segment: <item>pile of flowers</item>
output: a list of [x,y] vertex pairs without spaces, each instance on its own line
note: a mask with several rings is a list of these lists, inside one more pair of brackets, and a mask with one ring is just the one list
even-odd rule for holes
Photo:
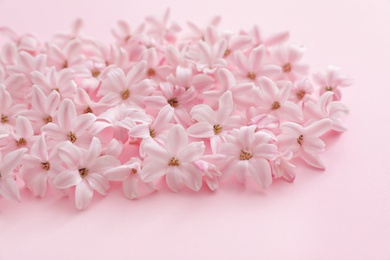
[[50,41],[41,42],[32,34],[19,35],[4,26],[0,28],[0,35],[7,39],[0,53],[0,194],[7,199],[20,200],[19,187],[25,185],[35,196],[44,197],[48,187],[62,194],[74,194],[76,208],[83,209],[89,205],[94,193],[107,194],[111,182],[122,182],[124,195],[131,200],[155,191],[158,181],[163,180],[172,191],[179,192],[184,186],[198,192],[203,185],[212,190],[218,189],[219,182],[234,176],[241,184],[252,180],[262,189],[268,188],[277,177],[292,182],[297,174],[292,159],[300,158],[310,165],[323,170],[324,165],[318,154],[324,151],[325,143],[320,137],[330,131],[342,132],[346,130],[341,120],[349,111],[341,101],[341,88],[351,84],[351,80],[340,73],[338,68],[330,66],[325,72],[309,73],[308,65],[301,62],[305,47],[288,43],[287,31],[264,38],[257,25],[247,31],[231,32],[218,30],[219,18],[215,18],[206,26],[200,27],[188,21],[187,32],[170,20],[168,10],[162,19],[147,17],[142,25],[134,30],[123,20],[111,31],[116,41],[109,45],[82,34],[82,20],[75,21],[69,33],[55,34]]

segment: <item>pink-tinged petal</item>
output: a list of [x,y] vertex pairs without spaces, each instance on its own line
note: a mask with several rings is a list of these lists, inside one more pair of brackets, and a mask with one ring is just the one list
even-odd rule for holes
[[232,91],[233,95],[233,97],[238,97],[245,96],[247,101],[249,96],[250,97],[254,94],[255,88],[255,87],[254,83],[250,82],[252,83],[241,83],[237,85],[230,89]]
[[0,194],[5,198],[11,200],[21,201],[19,190],[16,181],[10,176],[6,177],[2,177],[2,178],[0,181]]
[[40,158],[43,162],[48,161],[49,156],[48,155],[46,143],[45,139],[43,135],[41,135],[35,142],[32,146],[30,150],[30,154],[37,158]]
[[72,101],[68,99],[64,99],[61,104],[58,110],[58,118],[59,126],[65,130],[70,130],[72,125],[75,120],[77,116],[75,107],[73,101]]
[[97,137],[93,137],[93,138],[88,150],[83,159],[83,166],[89,168],[87,167],[97,159],[101,152],[101,144],[100,140]]
[[265,46],[263,45],[261,45],[252,50],[252,51],[249,57],[250,70],[255,73],[258,72],[264,62],[266,53]]
[[94,160],[93,164],[88,166],[91,173],[92,172],[102,174],[109,169],[116,167],[120,165],[120,161],[116,158],[110,155],[103,155]]
[[44,197],[46,193],[47,187],[47,174],[45,173],[35,173],[34,180],[31,186],[31,189],[34,195],[38,197]]
[[130,177],[130,178],[125,179],[122,184],[122,189],[125,195],[128,199],[135,199],[139,197],[140,197],[140,193],[138,183],[139,185],[139,181],[138,178],[134,177]]
[[168,135],[168,137],[166,147],[168,152],[173,156],[174,156],[178,155],[179,151],[183,149],[188,143],[188,137],[186,132],[182,125],[174,125],[170,131]]
[[280,151],[285,151],[289,150],[293,152],[295,154],[300,150],[300,146],[298,142],[299,135],[289,134],[282,134],[277,137],[277,141],[276,143]]
[[223,57],[224,54],[227,48],[227,43],[225,39],[220,39],[213,45],[212,50],[212,51],[215,57]]
[[164,106],[159,112],[155,119],[153,123],[153,126],[157,128],[158,126],[162,126],[168,124],[172,119],[174,115],[174,109],[171,108],[173,107],[168,106]]
[[189,135],[190,136],[198,138],[208,138],[214,136],[215,134],[214,135],[213,125],[207,122],[198,122],[188,128],[187,131]]
[[146,138],[150,137],[150,132],[149,125],[145,124],[141,124],[134,127],[129,130],[129,135],[136,138]]
[[81,148],[79,148],[68,141],[67,141],[58,148],[58,154],[61,159],[69,168],[74,169],[74,168],[79,166],[82,159],[82,153],[80,149]]
[[80,210],[84,209],[88,207],[92,199],[93,195],[93,191],[91,187],[89,185],[87,181],[83,180],[76,186],[75,193],[75,200],[76,208]]
[[96,135],[105,129],[112,126],[113,125],[107,122],[97,121],[95,121],[90,128],[89,131],[92,136],[94,136]]
[[79,170],[65,170],[63,171],[57,175],[53,181],[53,185],[57,188],[62,189],[70,188],[69,187],[77,185],[81,182],[82,182],[82,179],[78,171]]
[[302,147],[305,152],[310,153],[316,153],[321,152],[325,150],[325,144],[322,140],[317,137],[309,136],[304,136],[302,143]]
[[228,120],[233,111],[234,107],[233,98],[231,91],[227,91],[220,97],[219,102],[219,106],[217,114],[217,122],[221,124]]
[[246,77],[248,72],[252,72],[253,74],[253,71],[250,71],[250,70],[247,58],[245,56],[242,52],[243,51],[236,51],[235,54],[236,65],[241,72],[245,74]]
[[62,140],[61,139],[65,141],[66,139],[66,132],[65,134],[66,129],[64,129],[53,123],[49,123],[42,127],[42,132],[46,133],[47,136],[53,139],[60,140]]
[[261,144],[257,146],[256,146],[253,152],[253,156],[256,158],[260,157],[263,158],[271,160],[275,159],[275,157],[277,153],[277,149],[276,145],[272,144]]
[[325,169],[325,166],[323,162],[319,156],[317,154],[307,153],[303,151],[302,150],[301,155],[302,159],[307,163],[312,166],[321,169]]
[[11,175],[14,170],[19,164],[23,157],[23,156],[27,150],[28,149],[22,148],[11,152],[4,156],[3,160],[0,165],[0,172],[3,178],[7,176]]
[[182,180],[186,186],[192,190],[197,191],[199,191],[202,185],[202,177],[200,171],[190,164],[184,164],[180,166],[180,171],[183,173],[181,174]]
[[214,125],[216,122],[216,117],[215,113],[210,106],[203,104],[199,104],[201,105],[197,105],[192,108],[190,114],[192,118],[199,122],[207,122],[210,124]]
[[259,159],[253,160],[251,162],[252,165],[249,166],[249,171],[251,175],[259,186],[264,189],[268,188],[272,183],[272,176],[271,169],[269,163],[266,159]]
[[[245,160],[241,160],[232,165],[231,166],[226,168],[224,173],[221,178],[224,179],[225,179],[232,175],[233,173],[236,177],[242,175],[244,175],[245,176],[249,174],[249,161]],[[242,177],[241,179],[243,179]]]
[[305,127],[305,135],[311,135],[316,137],[320,137],[321,136],[331,129],[332,123],[333,122],[329,119],[325,118],[318,121],[309,125],[310,126]]
[[295,45],[290,45],[288,49],[288,55],[287,59],[292,63],[294,63],[300,60],[302,57],[305,51],[305,48]]
[[302,126],[296,123],[292,122],[286,122],[281,124],[281,128],[284,134],[285,133],[289,133],[298,136],[302,134],[303,134],[304,130]]
[[[45,109],[46,97],[42,90],[38,87],[34,85],[31,99],[31,104],[33,108],[41,112],[45,112]],[[53,92],[57,92],[57,93],[59,92],[55,91]],[[1,97],[0,99],[1,101]]]
[[289,32],[287,31],[288,32],[283,32],[273,35],[265,40],[264,42],[266,46],[269,46],[286,41],[289,37]]
[[212,177],[214,178],[205,178],[206,183],[207,185],[210,189],[210,190],[214,191],[218,189],[219,187],[219,181],[217,177]]
[[288,120],[297,122],[301,122],[303,119],[303,115],[302,111],[300,107],[294,103],[290,101],[286,101],[278,110],[280,116],[280,120]]
[[238,134],[238,140],[242,146],[243,149],[248,150],[250,149],[254,140],[254,133],[256,129],[256,126],[252,125],[252,126],[243,127],[239,129]]
[[169,160],[171,155],[168,153],[166,149],[165,149],[155,142],[150,142],[146,144],[145,143],[144,149],[146,154],[154,160],[164,163],[168,163]]
[[348,130],[344,125],[340,119],[333,119],[332,122],[332,130],[339,132],[344,132]]
[[47,113],[52,113],[57,110],[57,109],[60,104],[61,97],[60,95],[57,91],[53,91],[47,96],[46,100],[45,105],[46,110],[44,111]]
[[22,116],[18,116],[16,119],[16,123],[15,130],[16,134],[20,137],[28,138],[34,135],[34,131],[30,122],[28,119]]
[[177,192],[181,190],[183,186],[183,181],[179,167],[175,166],[171,166],[167,168],[166,178],[166,182],[168,186],[172,191]]
[[288,82],[281,87],[276,99],[278,101],[282,104],[284,104],[287,99],[289,98],[292,86],[293,85],[289,82]]
[[95,121],[96,120],[96,116],[91,113],[89,113],[81,115],[75,119],[72,123],[72,128],[71,128],[77,135],[77,133],[81,133],[91,126]]
[[276,101],[277,95],[279,91],[279,90],[275,82],[270,79],[266,77],[261,77],[258,81],[260,88],[264,94],[267,100]]
[[237,146],[233,144],[229,143],[222,143],[220,146],[219,151],[220,153],[228,156],[232,156],[238,159],[241,153],[241,149]]
[[78,88],[76,91],[76,93],[74,99],[75,103],[80,105],[82,104],[87,105],[91,103],[90,97],[89,96],[85,90],[81,88]]
[[194,142],[192,143],[191,143],[186,146],[181,150],[179,152],[177,155],[178,158],[181,163],[187,163],[192,162],[198,159],[203,155],[205,148],[205,146],[203,142]]
[[122,165],[118,167],[117,167],[107,170],[104,174],[109,180],[114,181],[123,181],[127,178],[128,178],[131,173],[131,168],[127,165]]
[[110,186],[108,180],[100,174],[94,173],[89,173],[86,178],[91,188],[96,191],[102,195],[106,195],[108,190]]
[[214,78],[208,75],[204,74],[199,74],[192,77],[192,85],[193,85],[195,89],[200,91],[204,89],[208,89],[212,87],[214,83]]
[[150,182],[160,178],[166,174],[167,167],[168,165],[168,160],[164,165],[164,163],[152,161],[144,165],[144,166],[139,174],[141,179],[145,182]]

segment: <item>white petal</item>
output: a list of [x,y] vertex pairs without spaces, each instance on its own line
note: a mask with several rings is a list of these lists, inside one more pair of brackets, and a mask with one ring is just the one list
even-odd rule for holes
[[89,173],[86,178],[86,179],[89,183],[90,187],[102,195],[106,195],[107,193],[106,191],[108,190],[110,186],[108,180],[100,174],[94,173]]
[[157,162],[152,161],[148,163],[144,165],[144,166],[139,174],[141,179],[145,182],[150,182],[155,180],[165,175],[166,174],[167,164],[168,163],[164,164]]
[[185,185],[189,188],[195,191],[199,191],[202,185],[202,177],[200,171],[190,164],[184,164],[180,166],[180,167],[182,179]]
[[198,159],[203,155],[205,148],[205,146],[203,142],[193,142],[183,148],[177,155],[180,162],[181,163],[185,163],[192,162]]
[[53,184],[56,188],[63,189],[68,188],[72,186],[78,185],[82,180],[82,179],[78,171],[76,170],[65,170],[56,176],[53,182]]
[[19,190],[17,184],[11,175],[7,177],[3,177],[0,181],[0,194],[7,199],[12,200],[21,201]]
[[173,126],[168,135],[168,137],[166,147],[168,151],[171,155],[176,156],[182,148],[183,149],[188,143],[188,138],[187,134],[185,130],[181,125],[178,124]]
[[168,166],[166,177],[166,182],[168,186],[172,191],[177,192],[181,190],[183,186],[183,181],[181,175],[181,173],[179,167],[175,166],[170,166],[169,168]]
[[213,127],[214,126],[207,122],[199,122],[194,124],[187,129],[188,134],[193,137],[200,138],[209,138],[215,135],[213,128]]
[[79,183],[76,187],[75,192],[75,200],[76,208],[80,210],[84,209],[88,207],[92,199],[93,195],[93,191],[91,187],[89,185],[87,181],[83,180],[83,181]]

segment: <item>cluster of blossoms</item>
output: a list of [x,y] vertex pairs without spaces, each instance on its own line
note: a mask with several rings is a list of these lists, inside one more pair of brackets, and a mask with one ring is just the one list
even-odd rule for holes
[[41,42],[32,34],[19,35],[5,27],[0,27],[0,34],[8,39],[2,46],[0,57],[0,194],[7,199],[20,200],[19,188],[22,183],[36,196],[44,197],[48,187],[62,194],[74,194],[76,207],[83,210],[90,204],[94,191],[105,196],[112,182],[121,182],[126,198],[134,199],[154,191],[159,180],[163,180],[171,190],[178,192],[185,186],[197,192],[206,184],[211,191],[219,188],[219,182],[233,176],[242,184],[251,179],[262,188],[268,188],[276,177],[294,181],[295,169],[292,159],[299,157],[313,167],[325,168],[318,154],[324,150],[325,144],[320,137],[329,131],[342,132],[346,130],[341,120],[348,110],[341,102],[340,88],[350,85],[352,81],[340,73],[338,68],[329,66],[325,72],[310,74],[307,65],[300,62],[305,50],[302,46],[287,43],[288,32],[264,38],[256,25],[248,31],[224,32],[217,29],[220,19],[216,18],[203,28],[188,22],[189,33],[181,33],[181,27],[170,20],[168,11],[162,18],[148,17],[142,25],[133,31],[126,22],[120,21],[112,31],[115,41],[110,46],[82,34],[82,20],[75,21],[69,33],[57,34],[50,41]]

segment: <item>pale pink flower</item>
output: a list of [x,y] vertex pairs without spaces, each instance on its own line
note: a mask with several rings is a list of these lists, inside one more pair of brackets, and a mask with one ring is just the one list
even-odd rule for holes
[[23,165],[20,170],[20,175],[25,183],[28,189],[33,192],[35,196],[43,197],[46,193],[48,182],[51,186],[53,180],[63,169],[61,162],[58,161],[56,157],[56,151],[52,150],[50,153],[47,148],[45,138],[42,134],[34,143],[31,148],[29,154],[25,154],[22,163]]
[[62,69],[61,71],[57,72],[54,67],[50,67],[45,75],[39,71],[35,71],[31,73],[31,77],[34,84],[41,88],[41,89],[47,96],[51,91],[56,91],[60,94],[62,98],[73,98],[74,94],[76,90],[77,86],[74,80],[75,75],[73,70],[69,69]]
[[224,58],[230,60],[228,61],[234,62],[234,58],[236,50],[240,50],[242,51],[248,48],[252,42],[252,38],[251,37],[247,35],[237,34],[229,34],[223,37],[227,40],[227,48],[224,54]]
[[271,167],[273,175],[275,178],[279,178],[283,177],[286,181],[293,182],[296,176],[296,171],[295,173],[296,166],[290,163],[290,161],[293,157],[293,153],[290,151],[286,151],[282,153],[281,153],[276,156],[275,160],[271,161]]
[[203,156],[198,160],[194,162],[195,166],[200,170],[205,181],[210,190],[214,191],[218,189],[219,187],[219,180],[222,175],[221,169],[222,170],[226,164],[226,156],[221,154],[214,154],[212,155],[205,155]]
[[349,113],[349,109],[345,105],[339,101],[333,101],[333,97],[334,93],[330,91],[327,91],[319,98],[317,102],[310,101],[306,103],[305,110],[304,109],[305,114],[310,120],[308,121],[314,121],[319,120],[324,118],[328,118],[332,121],[332,125],[331,129],[338,132],[343,132],[347,130],[341,119]]
[[208,74],[213,74],[218,68],[227,66],[227,62],[224,58],[224,55],[227,48],[227,43],[225,39],[219,39],[215,44],[211,45],[203,41],[199,41],[195,49],[187,52],[187,57],[190,61],[194,63],[198,71],[201,71]]
[[303,120],[303,114],[301,108],[294,103],[288,100],[292,86],[291,82],[288,82],[279,88],[271,79],[265,77],[261,77],[258,81],[260,88],[258,93],[259,103],[259,113],[266,113],[272,115],[276,117],[281,121],[285,121],[287,120],[291,121],[300,122]]
[[294,84],[293,89],[292,87],[290,97],[289,99],[295,103],[299,103],[300,102],[304,103],[310,100],[314,99],[312,95],[313,94],[314,90],[313,86],[308,77],[303,78],[295,81]]
[[170,16],[170,9],[168,8],[165,12],[163,18],[161,19],[155,18],[157,17],[150,16],[145,19],[150,28],[150,29],[147,30],[147,33],[152,35],[158,38],[164,39],[166,41],[170,43],[175,43],[177,39],[177,33],[181,31],[181,27],[175,22],[173,21],[169,22]]
[[3,130],[7,132],[11,131],[13,127],[15,124],[15,120],[18,115],[22,112],[26,110],[26,105],[22,104],[13,105],[12,98],[10,94],[5,88],[4,84],[0,84],[0,130]]
[[320,95],[327,91],[331,91],[334,93],[333,98],[335,100],[340,100],[342,96],[339,88],[342,87],[346,87],[351,85],[352,84],[352,80],[340,72],[340,68],[331,66],[328,66],[328,67],[325,73],[317,73],[313,75],[313,79],[316,84],[320,87]]
[[47,56],[44,54],[39,54],[35,56],[34,56],[27,52],[23,51],[22,51],[17,54],[16,59],[16,64],[9,66],[7,66],[7,73],[12,74],[21,74],[25,75],[26,78],[30,80],[31,78],[30,76],[31,72],[38,71],[44,73],[46,70],[46,60]]
[[89,144],[92,138],[88,131],[88,129],[92,126],[96,119],[96,116],[91,113],[84,114],[77,116],[76,110],[73,102],[68,99],[64,99],[59,107],[57,116],[58,120],[58,124],[53,123],[49,123],[42,127],[42,132],[46,133],[47,137],[52,140],[56,144],[67,141],[69,141],[74,144],[81,147],[88,147]]
[[156,143],[149,143],[145,145],[145,151],[148,156],[140,173],[141,179],[146,182],[151,182],[165,175],[166,175],[166,182],[169,188],[174,191],[177,192],[182,189],[184,183],[189,188],[197,192],[201,188],[202,182],[202,177],[200,172],[193,164],[193,162],[199,159],[203,154],[205,146],[202,142],[196,142],[188,143],[188,137],[184,129],[181,125],[175,125],[170,131],[165,145],[161,146]]
[[183,87],[175,85],[169,82],[162,82],[159,86],[161,91],[152,96],[145,98],[145,103],[150,107],[162,110],[166,106],[174,111],[174,119],[177,123],[181,124],[186,127],[192,124],[193,121],[189,114],[189,111],[195,103],[195,99],[197,95],[197,91],[192,87],[186,89]]
[[107,78],[103,82],[98,94],[103,96],[99,103],[106,103],[112,106],[119,104],[124,104],[132,106],[145,107],[144,102],[144,98],[152,94],[155,89],[154,84],[151,80],[145,78],[146,67],[147,65],[146,61],[142,61],[133,66],[133,67],[127,75],[120,68],[113,69],[108,73]]
[[6,74],[3,68],[0,68],[0,85],[5,85],[5,89],[8,91],[12,98],[14,103],[23,104],[25,103],[26,98],[26,94],[29,95],[31,90],[31,84],[30,80],[26,78],[27,77],[23,74],[16,74],[6,75]]
[[170,71],[170,66],[164,64],[162,58],[158,56],[158,54],[155,48],[148,48],[143,51],[143,58],[147,63],[147,65],[145,70],[146,72],[145,77],[160,80],[165,80],[168,75],[169,75]]
[[0,151],[0,194],[7,199],[20,201],[20,195],[18,187],[13,175],[15,168],[19,167],[19,164],[23,156],[27,149],[23,148],[12,151],[3,157]]
[[119,165],[119,161],[112,156],[108,155],[100,156],[101,150],[101,144],[98,138],[94,137],[88,149],[88,150],[81,149],[69,142],[65,143],[58,148],[58,154],[59,156],[67,167],[68,168],[64,170],[55,177],[53,184],[57,189],[66,189],[75,186],[75,201],[77,209],[84,209],[89,206],[93,196],[93,190],[101,194],[101,195],[105,195],[109,187],[109,182],[105,176],[103,175],[105,171]]
[[56,120],[56,113],[59,106],[61,102],[60,98],[60,94],[56,91],[52,91],[46,96],[40,88],[36,86],[33,86],[33,89],[31,101],[31,109],[23,111],[21,114],[27,118],[31,121],[35,132],[40,134],[41,127],[47,124]]
[[134,41],[134,39],[133,35],[137,35],[142,33],[144,29],[144,24],[143,24],[137,28],[137,30],[133,33],[131,31],[131,27],[126,21],[120,20],[117,23],[117,27],[114,27],[111,31],[112,34],[116,40],[116,43],[121,46],[125,46],[130,43]]
[[211,41],[209,37],[208,30],[211,27],[216,27],[220,24],[221,18],[220,16],[216,16],[212,18],[204,28],[200,28],[199,26],[194,23],[190,21],[187,21],[187,24],[189,28],[191,31],[191,33],[187,38],[192,40],[193,42],[197,42],[200,40],[207,41],[205,42],[211,43]]
[[217,153],[219,145],[226,139],[224,138],[229,131],[235,128],[238,128],[241,124],[241,120],[240,116],[234,115],[234,106],[233,99],[231,91],[226,91],[219,99],[219,107],[217,111],[213,110],[210,106],[203,104],[197,105],[193,107],[190,113],[191,117],[198,122],[194,124],[187,129],[188,134],[193,137],[200,138],[209,138],[211,146],[213,153]]
[[246,57],[242,51],[236,51],[235,56],[235,60],[236,60],[235,64],[238,70],[237,75],[238,78],[245,81],[254,81],[262,76],[274,76],[281,73],[281,68],[274,64],[267,64],[266,50],[264,45],[259,45],[261,46],[255,48],[250,52],[249,57]]
[[194,87],[198,94],[200,94],[210,89],[214,86],[215,82],[214,78],[209,75],[203,74],[204,73],[198,74],[194,74],[191,68],[181,67],[183,66],[177,66],[175,76],[171,74],[167,77],[167,81],[168,81],[175,85],[189,89],[190,87]]
[[47,52],[47,62],[48,66],[54,66],[58,71],[64,69],[69,68],[73,69],[77,72],[78,67],[82,67],[82,65],[85,61],[85,56],[80,51],[82,46],[82,42],[78,39],[73,39],[68,42],[62,47],[60,47],[55,44],[49,44]]
[[282,72],[278,75],[280,79],[284,79],[294,81],[302,77],[307,75],[309,71],[309,65],[301,63],[301,59],[305,51],[305,48],[300,46],[291,44],[292,45],[283,45],[276,49],[272,54],[274,62],[281,67]]
[[71,23],[70,29],[70,32],[62,33],[58,33],[53,36],[53,40],[58,46],[62,47],[66,45],[69,42],[77,38],[81,39],[82,33],[82,31],[84,27],[84,21],[80,18],[76,19]]
[[263,44],[268,47],[280,44],[286,41],[289,37],[289,32],[285,31],[286,32],[281,32],[270,36],[266,38],[263,37],[259,26],[258,25],[254,25],[252,29],[249,33],[253,38],[253,47],[257,47]]
[[17,35],[13,30],[7,27],[0,27],[0,33],[5,36],[8,36],[12,41],[15,44],[17,51],[25,51],[31,54],[32,55],[36,55],[41,45],[36,35],[35,35],[31,33],[26,33],[21,35]]
[[15,121],[15,126],[13,130],[8,135],[4,137],[0,137],[0,143],[3,147],[0,148],[3,152],[7,153],[20,148],[27,148],[28,151],[35,140],[34,131],[30,122],[28,119],[22,116],[18,116]]
[[176,47],[177,46],[172,45],[168,45],[165,49],[165,57],[167,64],[168,64],[173,68],[175,68],[179,66],[184,67],[188,67],[188,61],[186,58],[186,54],[188,50],[188,46],[184,46],[181,50]]
[[280,151],[292,151],[294,158],[299,156],[306,162],[310,165],[321,169],[325,169],[325,166],[321,159],[318,155],[318,153],[324,151],[325,144],[320,138],[323,134],[330,130],[332,125],[332,121],[326,118],[315,122],[305,127],[293,122],[286,122],[281,125],[282,132],[283,133],[277,136],[277,145]]
[[155,184],[152,182],[146,182],[142,181],[139,175],[142,169],[142,163],[140,159],[136,158],[132,158],[131,160],[124,164],[120,166],[107,170],[104,175],[111,181],[122,181],[122,188],[125,195],[128,199],[135,199],[140,197],[140,196],[148,194],[156,190]]
[[247,126],[233,130],[230,135],[226,137],[228,143],[221,144],[219,152],[228,156],[229,166],[225,169],[224,176],[225,178],[234,174],[239,182],[244,183],[247,177],[248,176],[252,176],[256,183],[262,188],[268,188],[272,182],[272,177],[270,164],[268,160],[274,160],[276,155],[277,149],[276,145],[269,142],[274,138],[270,134],[262,131],[255,132],[257,126]]
[[85,90],[81,88],[77,88],[76,91],[75,95],[73,100],[76,107],[76,111],[80,114],[91,113],[98,116],[99,115],[106,111],[107,111],[110,106],[109,104],[106,104],[99,102],[92,101],[90,96]]

